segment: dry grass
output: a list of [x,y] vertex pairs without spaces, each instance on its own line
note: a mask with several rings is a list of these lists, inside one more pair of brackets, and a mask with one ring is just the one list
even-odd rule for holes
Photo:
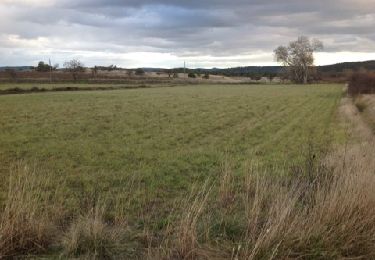
[[359,112],[364,112],[367,106],[366,102],[365,102],[361,96],[356,96],[354,99],[354,103]]
[[105,206],[98,202],[97,205],[89,211],[86,215],[82,215],[75,219],[75,220],[70,226],[68,230],[64,235],[61,241],[64,251],[64,256],[86,256],[90,259],[95,259],[112,258],[115,252],[122,234],[122,226],[117,226],[114,228],[105,223],[104,216],[106,210]]
[[286,237],[291,218],[299,198],[299,191],[294,186],[287,188],[277,181],[270,181],[264,176],[255,176],[247,179],[251,182],[246,184],[248,190],[243,194],[244,198],[246,221],[246,231],[243,236],[242,243],[243,250],[239,254],[241,258],[254,259],[259,256],[268,255],[269,258],[277,251],[282,242]]
[[362,104],[363,102],[364,106],[362,117],[367,125],[369,126],[373,133],[375,133],[375,95],[362,95],[359,97]]
[[[347,159],[347,167],[343,170],[340,163],[331,174],[330,178],[316,178],[313,185],[296,180],[288,183],[280,178],[273,178],[266,174],[256,174],[252,172],[248,174],[242,190],[237,191],[236,197],[243,199],[234,202],[236,209],[241,211],[245,218],[242,231],[236,240],[216,244],[214,239],[198,240],[205,235],[212,232],[212,223],[206,224],[204,220],[213,220],[217,205],[214,200],[209,200],[209,192],[205,187],[200,190],[190,207],[186,207],[182,218],[174,223],[180,232],[169,234],[168,239],[173,240],[168,245],[164,245],[164,250],[167,254],[160,256],[160,249],[156,257],[164,259],[205,259],[218,258],[249,259],[285,259],[289,258],[316,259],[335,259],[340,258],[373,259],[375,255],[375,195],[373,191],[375,186],[375,178],[372,166],[363,155],[357,155],[365,159],[354,158]],[[375,152],[369,145],[364,153]],[[227,214],[226,208],[220,208],[220,214]],[[341,155],[336,155],[337,162],[341,162]],[[169,251],[173,249],[175,254],[171,255]],[[308,181],[309,177],[302,180]]]
[[[336,149],[317,165],[306,163],[311,168],[298,172],[302,176],[281,177],[275,176],[277,169],[261,170],[257,167],[246,171],[242,178],[240,187],[233,189],[233,170],[224,162],[221,180],[216,193],[205,187],[199,190],[190,207],[182,207],[183,216],[174,223],[180,233],[166,233],[171,243],[159,246],[164,250],[159,250],[155,257],[163,259],[210,259],[214,258],[249,259],[288,259],[292,258],[309,259],[375,259],[375,196],[374,192],[375,182],[375,162],[371,155],[375,154],[375,138],[365,133],[363,135],[363,143],[349,143],[345,149]],[[236,238],[231,240],[226,239],[217,241],[218,237],[212,236],[215,219],[237,218],[242,215],[246,218],[240,224],[241,229]],[[160,256],[160,252],[169,252],[172,247],[180,254],[169,255],[169,253]],[[228,211],[228,197],[232,199],[230,205],[236,212]],[[208,234],[212,234],[210,238],[198,240]],[[352,131],[362,131],[361,125]],[[217,199],[210,197],[209,194],[216,194]]]
[[218,194],[219,194],[218,198],[221,205],[221,207],[226,208],[230,207],[233,203],[235,199],[235,186],[236,182],[234,174],[233,167],[230,160],[227,157],[222,164],[221,168],[221,175],[219,183],[219,189]]
[[[64,195],[48,173],[39,168],[31,168],[21,161],[10,169],[7,194],[0,213],[0,258],[25,257],[37,254],[46,253],[62,249],[65,256],[86,256],[90,259],[95,258],[111,258],[121,238],[125,232],[126,222],[125,214],[122,202],[115,201],[114,207],[116,214],[111,225],[106,223],[104,217],[107,208],[101,203],[96,203],[92,209],[88,210],[86,214],[79,213],[78,216],[64,207]],[[74,212],[84,212],[86,209],[75,209]]]
[[[179,208],[171,211],[171,222],[163,229],[162,238],[150,238],[161,241],[159,245],[150,242],[147,255],[150,259],[201,259],[222,258],[245,259],[284,259],[289,258],[316,259],[348,258],[371,259],[375,256],[375,195],[373,191],[375,185],[374,164],[372,157],[366,156],[375,153],[375,144],[367,141],[361,145],[360,153],[355,146],[331,154],[325,162],[325,167],[316,167],[313,182],[310,177],[275,177],[275,168],[267,171],[256,168],[248,170],[241,178],[242,182],[238,187],[233,186],[234,172],[229,166],[224,164],[220,185],[215,185],[207,181],[203,187],[194,190],[186,200],[179,203]],[[74,218],[64,232],[58,232],[60,228],[56,225],[58,217],[53,213],[55,205],[43,195],[48,189],[48,180],[38,178],[35,172],[22,166],[12,170],[13,174],[9,181],[9,191],[4,210],[1,216],[1,256],[27,255],[44,252],[54,243],[63,248],[63,255],[69,257],[106,258],[114,258],[121,243],[124,233],[121,225],[110,225],[105,220],[106,207],[99,202],[86,213]],[[222,225],[226,225],[225,219],[241,216],[245,217],[240,222],[241,228],[235,239],[229,240],[224,237],[219,241],[213,229],[215,221],[219,217]],[[123,219],[123,210],[118,210],[119,219]],[[321,169],[328,171],[323,175]]]
[[61,214],[59,206],[53,202],[57,191],[51,191],[49,186],[50,182],[48,175],[41,176],[33,169],[28,167],[21,163],[19,163],[10,170],[10,173],[7,196],[0,216],[0,258],[26,254],[44,252],[51,244],[51,238],[56,235],[56,225],[57,216]]
[[210,194],[211,196],[212,184],[208,179],[202,187],[196,186],[193,189],[190,195],[184,201],[177,201],[177,207],[171,211],[171,220],[170,222],[163,231],[163,237],[160,243],[157,247],[152,247],[150,242],[147,253],[149,259],[197,259],[202,251],[200,247],[200,239],[203,237],[200,231],[200,227],[202,224],[202,216],[204,211],[208,209],[207,205]]

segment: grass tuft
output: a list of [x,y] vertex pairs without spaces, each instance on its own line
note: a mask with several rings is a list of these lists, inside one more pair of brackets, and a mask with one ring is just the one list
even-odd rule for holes
[[357,96],[354,100],[354,104],[360,113],[364,112],[367,107],[367,104],[366,103],[361,97]]
[[70,226],[67,232],[65,233],[61,242],[65,256],[74,256],[76,257],[85,255],[91,258],[103,259],[104,258],[111,258],[114,254],[117,246],[121,237],[121,227],[117,225],[115,229],[104,222],[104,215],[106,210],[104,206],[99,203],[85,215],[82,215],[76,218]]
[[11,168],[9,176],[8,191],[4,202],[2,211],[0,214],[0,258],[39,253],[44,252],[48,249],[52,242],[51,238],[55,237],[57,230],[56,225],[57,216],[61,213],[58,206],[54,204],[55,191],[51,191],[49,188],[51,181],[48,174],[41,176],[32,168],[27,167],[24,163],[19,163]]

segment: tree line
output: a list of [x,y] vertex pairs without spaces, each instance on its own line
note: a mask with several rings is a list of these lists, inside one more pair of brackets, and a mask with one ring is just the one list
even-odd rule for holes
[[[223,69],[188,69],[184,68],[166,69],[157,70],[157,73],[166,73],[171,78],[177,78],[180,73],[186,73],[191,78],[201,77],[208,79],[210,74],[227,76],[248,77],[254,80],[259,80],[264,77],[272,79],[278,76],[296,83],[305,84],[317,78],[317,72],[314,66],[314,52],[323,50],[323,43],[315,38],[311,40],[307,37],[301,35],[296,41],[292,41],[286,46],[279,46],[274,51],[275,60],[283,65],[283,70],[276,66],[262,67],[243,67]],[[85,71],[85,66],[80,60],[72,59],[72,60],[64,62],[63,66],[65,71],[70,72],[74,80],[77,80],[78,74]],[[42,61],[40,61],[34,69],[39,72],[49,72],[57,70],[60,64],[51,65]],[[97,77],[98,71],[111,71],[121,69],[114,65],[108,66],[94,66],[91,70],[93,77]],[[130,78],[133,74],[141,76],[146,73],[143,69],[139,68],[134,70],[125,70]],[[13,72],[12,77],[14,77]]]

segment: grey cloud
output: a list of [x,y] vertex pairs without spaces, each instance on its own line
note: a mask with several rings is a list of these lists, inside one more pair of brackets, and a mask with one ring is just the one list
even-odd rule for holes
[[5,22],[0,24],[0,47],[2,51],[11,49],[15,43],[7,39],[6,35],[17,35],[21,40],[17,44],[44,37],[50,41],[49,50],[73,52],[78,51],[108,52],[121,53],[150,51],[164,53],[171,53],[177,56],[226,56],[246,54],[254,52],[271,52],[277,45],[286,43],[302,34],[320,38],[326,41],[326,50],[334,52],[341,51],[355,51],[374,52],[375,1],[369,0],[336,0],[328,1],[318,0],[314,1],[296,0],[239,0],[235,1],[219,0],[193,0],[187,1],[164,0],[61,0],[50,6],[0,5],[0,14]]

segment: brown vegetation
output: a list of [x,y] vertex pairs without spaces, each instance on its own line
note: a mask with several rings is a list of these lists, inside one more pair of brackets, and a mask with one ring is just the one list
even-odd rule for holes
[[50,190],[50,184],[48,176],[40,176],[41,172],[37,173],[35,169],[31,169],[21,163],[14,166],[10,171],[7,196],[0,216],[0,258],[33,253],[40,253],[45,251],[50,246],[56,234],[56,221],[60,213],[56,198],[56,191]]
[[0,71],[0,83],[11,83],[15,82],[20,83],[37,83],[41,84],[46,83],[51,83],[51,78],[53,83],[77,83],[106,84],[162,84],[171,83],[175,84],[184,83],[257,83],[246,77],[227,77],[220,75],[214,75],[206,74],[200,77],[190,78],[181,73],[159,72],[146,72],[142,70],[129,70],[125,69],[107,70],[101,70],[95,67],[90,69],[86,68],[84,71],[80,70],[72,72],[62,69],[45,72],[35,71],[17,71],[14,77],[10,75],[8,71]]
[[97,203],[89,212],[84,215],[81,215],[76,218],[62,237],[61,242],[65,256],[75,256],[73,257],[86,256],[89,258],[111,258],[115,253],[116,248],[122,234],[123,228],[121,225],[117,225],[116,228],[111,228],[105,221],[104,217],[106,209],[104,205]]
[[350,81],[348,87],[348,93],[351,95],[366,94],[370,94],[375,93],[375,74],[371,73],[359,72],[354,74],[350,77]]

